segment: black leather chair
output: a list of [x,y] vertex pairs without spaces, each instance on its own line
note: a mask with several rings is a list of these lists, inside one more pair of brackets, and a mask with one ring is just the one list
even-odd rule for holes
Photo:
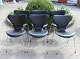
[[48,11],[46,10],[32,10],[32,12],[30,13],[35,14],[48,14]]
[[[48,10],[32,10],[31,14],[48,14]],[[44,26],[44,30],[48,25],[49,24],[44,24],[43,28]]]
[[[46,22],[48,18],[48,15],[46,14],[30,14],[30,16],[29,17],[32,22],[33,26],[34,24],[34,29],[28,31],[28,32],[30,36],[30,37],[41,38],[45,36],[47,37],[48,31],[43,29],[43,26]],[[31,39],[28,40],[31,41]],[[46,40],[45,39],[45,41],[46,41]],[[46,45],[46,42],[45,43]]]
[[[76,33],[72,30],[67,30],[66,28],[68,24],[72,19],[72,16],[70,15],[54,15],[53,18],[54,21],[57,26],[56,28],[58,29],[54,32],[60,37],[65,38],[70,38],[74,36],[75,34]],[[74,49],[75,47],[75,36],[74,38]],[[76,50],[75,48],[75,52],[76,54]],[[59,39],[60,41],[60,38]]]
[[[45,34],[48,35],[46,33],[48,33],[47,31],[43,30],[43,26],[46,22],[48,18],[48,15],[47,14],[31,14],[29,17],[32,22],[34,26],[34,29],[29,31],[29,33],[31,36],[34,36],[34,37],[42,37],[45,36]],[[36,33],[37,35],[35,35]],[[34,32],[34,33],[33,33]],[[36,32],[37,32],[37,33]],[[39,32],[39,33],[38,32]]]
[[[28,10],[14,10],[14,14],[26,14],[27,16],[26,22],[28,27],[28,31],[29,29],[29,23],[27,22],[31,21],[29,19],[30,11]],[[26,25],[25,24],[25,26],[26,26]],[[25,40],[25,42],[26,42],[26,41]]]
[[[13,29],[6,31],[7,36],[8,34],[7,38],[8,40],[8,35],[10,37],[17,38],[15,37],[20,37],[22,38],[22,41],[23,45],[24,45],[23,41],[23,37],[22,37],[21,36],[27,32],[24,30],[24,26],[23,25],[25,24],[27,16],[24,14],[17,14],[15,15],[8,15],[8,18],[13,26]],[[7,51],[7,43],[6,45],[6,53]]]
[[65,15],[66,11],[64,10],[51,10],[50,12],[50,16],[53,17],[55,15]]
[[[65,15],[66,11],[64,10],[52,10],[51,9],[50,14],[51,19],[53,19],[53,16],[56,15]],[[56,26],[56,25],[54,21],[55,20],[51,20],[53,21],[52,25],[50,27],[50,31],[53,25],[54,26],[54,30],[53,30],[55,33],[56,28],[55,30]],[[53,34],[54,37],[54,33]],[[53,38],[53,37],[52,36],[52,38]]]
[[26,14],[27,16],[27,18],[29,18],[30,12],[27,10],[14,10],[14,14]]

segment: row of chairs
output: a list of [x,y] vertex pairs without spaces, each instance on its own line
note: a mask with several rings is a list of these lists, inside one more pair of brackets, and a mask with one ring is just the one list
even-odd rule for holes
[[[14,13],[16,14],[12,15],[8,15],[8,18],[11,22],[13,24],[14,30],[10,30],[6,32],[8,36],[13,37],[17,37],[21,36],[27,32],[24,30],[24,26],[26,26],[23,24],[27,24],[25,22],[27,17],[28,18],[29,18],[34,26],[34,28],[33,29],[28,31],[29,35],[30,35],[29,40],[30,43],[31,41],[30,37],[32,37],[30,36],[40,38],[46,36],[47,38],[48,31],[44,29],[43,28],[44,25],[48,19],[49,15],[48,17],[48,14],[44,13],[43,11],[35,10],[32,11],[32,14],[28,15],[26,14],[30,14],[25,11],[15,10]],[[60,12],[62,11],[66,11],[64,10],[61,10],[57,11],[51,11],[52,18],[54,22],[52,22],[56,24],[55,28],[58,30],[55,30],[55,33],[60,37],[66,38],[70,38],[74,36],[75,34],[75,32],[71,30],[71,31],[66,30],[66,28],[68,24],[72,19],[72,16],[70,15],[63,15],[67,12],[63,13],[65,12]],[[22,42],[24,46],[24,44],[23,37],[22,38]],[[75,37],[74,39],[74,49],[75,47]],[[7,45],[6,47],[6,53],[7,51]],[[47,43],[47,42],[48,41],[44,42]],[[76,54],[76,49],[75,52]],[[27,52],[28,54],[28,51]],[[48,52],[47,53],[48,55]]]
[[51,18],[53,15],[63,15],[67,12],[64,10],[50,10],[52,11],[44,10],[32,10],[31,12],[28,10],[14,10],[14,14],[25,14],[29,17],[30,14],[50,14]]

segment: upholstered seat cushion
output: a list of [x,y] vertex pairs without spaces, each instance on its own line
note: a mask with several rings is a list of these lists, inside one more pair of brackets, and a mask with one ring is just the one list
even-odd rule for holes
[[75,34],[76,33],[72,30],[58,30],[57,29],[56,34],[61,37],[68,38],[73,37]]
[[22,35],[27,31],[23,30],[17,31],[12,30],[8,30],[6,33],[8,36],[13,37],[18,37]]
[[39,31],[31,30],[27,32],[29,33],[29,34],[34,37],[38,38],[46,36],[48,33],[48,31],[44,30]]

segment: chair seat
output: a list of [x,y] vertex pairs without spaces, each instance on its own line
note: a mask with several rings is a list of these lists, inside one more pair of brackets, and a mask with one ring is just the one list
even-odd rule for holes
[[39,31],[32,30],[28,31],[29,34],[34,37],[39,38],[46,36],[48,33],[49,32],[45,30]]
[[68,38],[73,37],[75,34],[76,33],[72,30],[63,30],[65,31],[61,30],[57,30],[56,33],[57,35],[61,37]]
[[17,31],[12,30],[8,30],[6,33],[8,36],[13,37],[18,37],[22,35],[27,31],[23,30]]

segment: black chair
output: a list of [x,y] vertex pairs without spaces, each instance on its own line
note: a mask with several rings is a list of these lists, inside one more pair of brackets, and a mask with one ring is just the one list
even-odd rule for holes
[[30,12],[27,10],[14,10],[14,14],[26,14],[28,19],[28,16],[29,18]]
[[[14,14],[26,14],[27,16],[27,17],[26,21],[27,25],[24,26],[28,26],[28,31],[29,29],[29,24],[28,23],[29,19],[30,11],[28,10],[14,10]],[[25,40],[25,42],[26,42],[26,41]]]
[[35,14],[48,14],[48,11],[46,10],[32,10],[32,12],[30,13]]
[[[68,24],[72,19],[72,16],[70,15],[54,15],[53,18],[54,21],[57,26],[56,28],[58,29],[54,32],[60,37],[66,38],[70,38],[74,36],[75,34],[76,33],[72,30],[67,30],[66,28]],[[75,36],[74,38],[74,49],[75,47]],[[75,48],[75,52],[76,54],[76,50]],[[60,41],[60,38],[59,39]]]
[[[32,10],[31,14],[48,14],[48,10]],[[48,25],[49,24],[44,24],[43,28],[44,26],[44,30]]]
[[[56,15],[65,15],[66,11],[64,10],[52,10],[51,9],[50,14],[51,19],[53,19],[53,16]],[[55,33],[56,28],[55,30],[56,26],[56,25],[54,21],[55,20],[51,20],[53,21],[52,25],[50,26],[50,30],[49,29],[49,33],[50,31],[52,27],[53,26],[54,26],[54,30],[53,30]],[[53,34],[54,37],[54,33]],[[52,38],[53,38],[53,37],[52,36]]]
[[[31,36],[29,37],[41,38],[45,36],[47,37],[48,31],[43,29],[43,26],[46,22],[48,18],[48,15],[46,14],[30,14],[30,16],[29,17],[32,22],[33,26],[34,24],[34,29],[28,31],[29,35]],[[31,41],[31,39],[28,40]],[[46,43],[46,42],[45,41],[45,43]]]
[[[54,15],[65,15],[66,12],[65,10],[52,10],[50,11],[50,17],[53,18]],[[53,22],[52,25],[55,26],[55,23]],[[54,21],[54,20],[53,20]]]
[[53,17],[55,15],[65,15],[66,11],[64,10],[51,10],[50,12],[50,16]]
[[[7,36],[8,34],[7,38],[8,40],[8,35],[10,37],[17,38],[15,37],[20,37],[22,38],[22,41],[23,45],[24,45],[23,41],[23,37],[22,37],[21,36],[27,32],[24,30],[24,26],[23,25],[25,24],[27,16],[24,14],[17,14],[15,15],[8,15],[8,18],[13,26],[13,29],[6,31]],[[6,45],[6,53],[7,51],[7,43]],[[11,40],[11,39],[10,38],[10,40]]]

